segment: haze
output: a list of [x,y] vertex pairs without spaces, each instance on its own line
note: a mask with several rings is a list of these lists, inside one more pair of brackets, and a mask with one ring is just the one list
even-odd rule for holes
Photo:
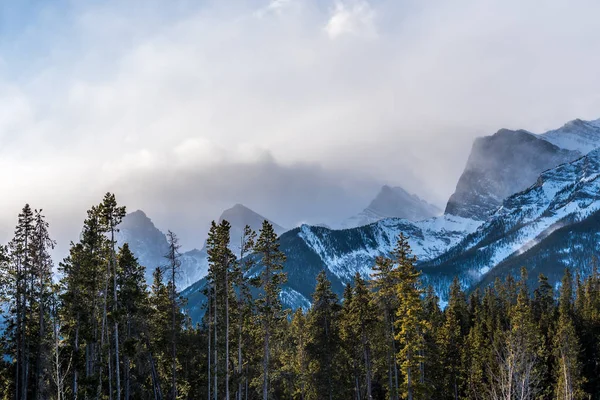
[[45,210],[61,254],[77,236],[87,209],[100,201],[105,191],[113,191],[128,210],[143,209],[161,229],[178,232],[186,249],[201,246],[209,221],[235,203],[242,203],[287,228],[303,222],[332,224],[365,208],[382,184],[400,185],[443,208],[463,168],[473,139],[504,127],[542,132],[575,118],[600,119],[600,3],[596,1],[459,0],[455,1],[390,0],[154,1],[44,1],[1,1],[0,7],[0,242],[9,240],[19,211],[25,202]]

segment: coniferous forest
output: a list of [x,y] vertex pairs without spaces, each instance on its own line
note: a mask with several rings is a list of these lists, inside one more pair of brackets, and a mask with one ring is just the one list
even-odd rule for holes
[[[519,277],[510,276],[489,286],[465,290],[455,279],[443,310],[432,287],[423,287],[406,237],[400,235],[392,258],[379,257],[370,277],[357,275],[338,299],[323,271],[317,278],[311,309],[285,310],[278,297],[286,276],[283,270],[285,259],[272,226],[266,220],[259,233],[246,228],[239,255],[230,250],[230,227],[229,222],[212,223],[207,240],[209,259],[204,317],[200,324],[192,325],[175,282],[180,266],[178,236],[168,233],[169,250],[163,265],[141,266],[127,244],[117,248],[115,234],[126,211],[109,192],[99,204],[89,209],[78,241],[71,243],[69,255],[55,266],[50,255],[54,244],[43,212],[26,205],[18,217],[13,239],[0,249],[0,271],[3,320],[0,386],[5,399],[328,399],[562,399],[600,399],[600,274],[597,268],[586,278],[566,269],[561,285],[554,289],[542,274],[536,287],[528,287],[525,267]],[[144,278],[145,268],[153,268],[153,282],[148,286]]]

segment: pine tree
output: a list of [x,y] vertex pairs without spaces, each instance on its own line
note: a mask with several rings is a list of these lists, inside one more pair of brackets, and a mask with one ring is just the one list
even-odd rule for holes
[[245,338],[248,334],[248,329],[245,329],[251,322],[253,307],[251,288],[254,286],[249,275],[250,270],[255,266],[255,258],[248,256],[252,253],[256,239],[256,233],[246,224],[241,238],[239,262],[235,264],[232,280],[236,288],[237,294],[237,323],[238,337],[237,341],[238,347],[237,374],[238,385],[237,390],[237,400],[242,400],[243,389],[244,383],[247,387],[248,376],[243,371],[244,361],[243,355]]
[[44,399],[49,397],[50,365],[52,336],[49,328],[50,324],[50,302],[52,294],[52,269],[53,265],[49,250],[54,249],[55,243],[51,238],[48,231],[49,225],[42,214],[42,210],[35,210],[34,225],[34,231],[31,244],[32,272],[33,290],[32,294],[35,299],[34,310],[34,316],[36,312],[38,325],[34,338],[36,367],[35,372],[36,379],[35,386],[35,398]]
[[117,258],[117,282],[120,301],[119,306],[120,313],[118,317],[124,329],[123,348],[123,399],[129,400],[135,392],[142,390],[146,379],[144,367],[146,365],[143,336],[147,329],[146,322],[149,317],[148,303],[149,299],[145,279],[145,268],[140,265],[126,242],[119,251]]
[[363,375],[361,365],[361,340],[360,336],[356,334],[356,324],[354,323],[355,317],[353,314],[353,305],[354,289],[350,283],[347,283],[344,290],[342,306],[339,314],[340,344],[340,350],[342,362],[340,374],[343,376],[351,377],[351,379],[347,379],[346,385],[342,384],[342,386],[352,387],[352,390],[347,390],[348,393],[353,393],[354,400],[358,400],[362,398],[362,391],[361,376]]
[[34,214],[30,206],[26,204],[19,215],[14,237],[9,245],[12,268],[11,281],[9,285],[14,302],[9,310],[8,323],[8,332],[12,353],[16,362],[15,369],[14,391],[16,399],[25,400],[28,396],[28,385],[30,369],[30,351],[32,336],[31,330],[27,328],[31,315],[33,298],[32,283],[33,283],[31,246],[34,229]]
[[394,252],[398,266],[397,272],[398,276],[396,290],[399,303],[395,323],[397,330],[396,339],[399,343],[399,351],[398,356],[404,379],[403,390],[408,400],[412,400],[416,398],[423,398],[425,392],[424,377],[424,362],[425,334],[429,323],[423,319],[423,305],[421,299],[422,290],[419,281],[420,273],[415,267],[416,258],[411,253],[407,238],[401,234]]
[[372,293],[368,288],[363,278],[357,273],[354,279],[354,291],[350,308],[352,317],[354,317],[352,322],[355,327],[355,331],[360,338],[364,362],[366,394],[366,400],[373,400],[373,387],[372,383],[373,371],[373,345],[372,341],[375,336],[375,331],[379,321]]
[[[108,236],[107,249],[107,265],[108,267],[106,277],[107,281],[112,276],[113,283],[112,292],[113,292],[112,313],[116,316],[118,313],[118,301],[116,247],[116,241],[115,234],[117,231],[117,226],[120,224],[126,213],[126,208],[117,206],[115,195],[110,193],[106,193],[102,202],[98,208],[100,222],[103,232]],[[119,322],[118,318],[113,318],[113,330],[114,342],[116,389],[116,395],[117,399],[121,399],[121,385],[119,340]],[[107,295],[108,290],[106,290],[104,301],[104,319],[106,319],[107,309],[108,304]],[[109,371],[110,369],[110,360],[109,362]]]
[[579,358],[580,344],[575,329],[573,319],[574,315],[573,304],[573,280],[571,272],[567,269],[562,280],[562,285],[560,291],[558,324],[554,344],[555,356],[557,361],[555,370],[557,375],[556,398],[563,400],[575,400],[583,398],[581,368]]
[[309,358],[307,352],[307,344],[309,340],[309,333],[307,327],[307,320],[302,309],[298,308],[293,315],[290,324],[289,344],[290,352],[285,355],[286,359],[283,364],[285,365],[291,378],[290,383],[291,388],[289,396],[294,399],[303,400],[307,398],[307,388],[309,384],[309,377],[308,373],[309,369]]
[[523,268],[521,272],[521,278],[517,284],[518,291],[516,303],[509,309],[510,325],[507,331],[502,332],[496,348],[496,361],[498,369],[491,379],[490,397],[494,399],[507,399],[511,398],[530,399],[537,397],[541,377],[537,367],[540,341],[540,337],[534,322],[527,284],[527,271]]
[[387,342],[386,348],[388,368],[388,385],[390,394],[389,396],[390,400],[398,400],[399,396],[399,390],[398,367],[396,355],[397,353],[397,346],[395,336],[395,326],[393,322],[398,306],[398,301],[395,290],[397,283],[397,273],[395,273],[395,265],[392,259],[380,256],[376,258],[375,266],[373,267],[372,284],[376,292],[376,298],[383,312],[385,335]]
[[169,274],[168,288],[171,307],[171,370],[171,393],[172,399],[177,399],[178,395],[177,382],[177,336],[181,326],[180,311],[180,301],[176,285],[176,280],[180,270],[181,265],[180,256],[181,258],[179,241],[175,233],[169,230],[167,234],[168,252],[165,256],[167,260],[166,270]]
[[261,283],[260,285],[261,291],[256,302],[257,306],[258,315],[263,327],[263,338],[262,385],[262,396],[263,400],[267,400],[269,396],[269,373],[270,341],[272,333],[272,329],[284,316],[279,297],[281,286],[286,280],[286,275],[282,271],[285,260],[285,256],[279,249],[279,243],[275,232],[272,225],[266,219],[262,225],[259,236],[254,249],[261,258],[260,264],[263,270],[260,273]]
[[[455,278],[450,286],[449,291],[448,305],[444,311],[444,321],[439,331],[438,340],[440,351],[440,356],[442,360],[460,360],[464,343],[464,339],[469,331],[468,308],[465,293],[462,291],[459,280]],[[464,378],[460,363],[451,363],[445,363],[444,373],[442,383],[442,393],[444,398],[457,400],[463,389]]]
[[310,373],[312,378],[311,393],[310,398],[314,398],[317,393],[320,397],[333,399],[334,383],[334,360],[339,344],[339,336],[336,322],[339,312],[339,305],[337,301],[337,297],[331,288],[331,284],[323,270],[317,277],[316,287],[313,296],[312,306],[307,315],[307,326],[310,336],[307,346],[307,352],[311,360]]

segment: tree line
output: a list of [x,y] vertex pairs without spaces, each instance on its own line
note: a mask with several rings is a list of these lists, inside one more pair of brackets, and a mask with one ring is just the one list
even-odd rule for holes
[[[370,276],[357,274],[338,299],[324,271],[318,275],[310,309],[286,310],[281,303],[285,259],[272,226],[266,220],[257,234],[247,226],[241,238],[230,238],[231,225],[226,221],[211,224],[207,242],[209,270],[204,291],[206,299],[203,321],[193,326],[175,283],[181,266],[177,235],[168,232],[169,251],[162,266],[155,266],[151,287],[147,287],[144,270],[126,243],[118,248],[115,235],[126,210],[108,192],[101,203],[89,209],[78,241],[71,243],[69,254],[58,266],[56,276],[50,253],[55,244],[42,211],[25,206],[19,216],[13,240],[0,248],[0,283],[3,312],[0,369],[0,388],[5,399],[239,399],[356,399],[451,399],[600,399],[600,274],[596,266],[586,278],[566,270],[561,284],[554,289],[542,274],[536,288],[528,288],[525,268],[519,277],[509,276],[491,286],[466,292],[455,278],[443,309],[432,287],[424,287],[406,237],[401,234],[391,257],[377,257]],[[240,254],[231,250],[233,241]]]

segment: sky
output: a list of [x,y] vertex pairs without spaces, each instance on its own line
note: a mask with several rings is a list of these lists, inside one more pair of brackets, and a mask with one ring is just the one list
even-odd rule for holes
[[600,119],[600,2],[593,0],[548,1],[514,0],[177,0],[0,0],[0,243],[9,240],[19,211],[26,202],[45,211],[60,252],[65,253],[70,240],[77,239],[86,210],[110,190],[131,211],[142,208],[160,229],[178,232],[185,249],[201,246],[210,220],[235,203],[242,203],[283,226],[292,227],[302,223],[336,223],[364,209],[383,184],[398,185],[442,207],[454,189],[475,138],[505,128],[545,132],[575,118]]

